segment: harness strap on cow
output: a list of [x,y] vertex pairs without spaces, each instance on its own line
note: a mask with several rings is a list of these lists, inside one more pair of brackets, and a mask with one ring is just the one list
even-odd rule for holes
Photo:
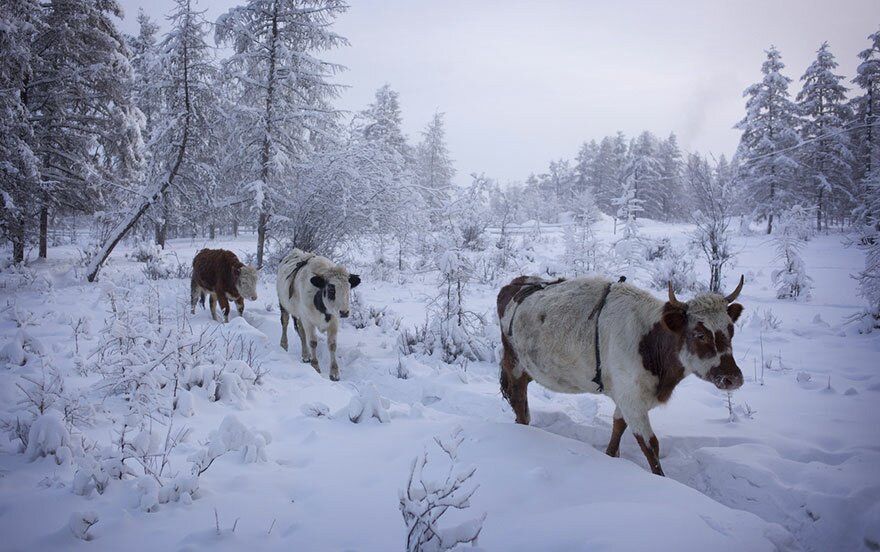
[[554,281],[526,282],[518,284],[511,284],[521,286],[521,289],[512,297],[512,301],[515,303],[513,312],[510,319],[507,335],[511,338],[513,335],[513,322],[515,318],[516,312],[520,304],[528,297],[537,292],[547,288],[548,286],[557,284],[566,280],[564,278],[560,278]]
[[293,281],[298,273],[311,259],[316,256],[313,254],[305,259],[300,261],[296,264],[294,270],[288,275],[288,279],[291,281],[291,289],[292,287]]
[[[588,317],[588,320],[592,320],[595,316],[596,321],[595,338],[595,347],[596,375],[591,381],[597,384],[599,393],[604,391],[604,387],[601,376],[601,361],[599,335],[599,317],[609,295],[613,282],[609,282],[605,287],[601,298]],[[626,281],[626,276],[620,276],[618,283],[622,283]]]

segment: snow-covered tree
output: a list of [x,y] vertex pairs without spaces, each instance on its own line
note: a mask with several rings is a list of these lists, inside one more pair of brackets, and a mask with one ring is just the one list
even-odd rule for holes
[[876,235],[880,230],[880,209],[869,207],[878,203],[871,194],[877,190],[877,180],[880,176],[880,131],[877,127],[880,119],[880,30],[868,36],[871,46],[857,55],[861,61],[857,68],[857,74],[853,81],[863,92],[853,100],[855,115],[852,135],[855,143],[854,197],[856,197],[855,222],[862,232],[868,235]]
[[[212,226],[211,214],[214,198],[216,161],[218,151],[216,123],[221,117],[215,90],[215,68],[213,64],[213,49],[207,44],[208,24],[201,13],[195,10],[191,0],[176,0],[174,9],[167,17],[171,28],[158,47],[157,64],[159,68],[156,80],[153,84],[161,99],[160,122],[154,130],[150,146],[152,161],[150,179],[155,180],[165,179],[175,161],[180,146],[186,147],[177,176],[162,195],[163,212],[157,234],[157,243],[163,247],[173,215],[172,206],[185,207],[191,222],[207,211],[209,219],[204,226]],[[187,135],[185,144],[182,136],[186,129]]]
[[659,176],[657,180],[657,190],[655,196],[658,208],[657,219],[668,222],[675,219],[679,219],[687,210],[687,203],[686,196],[683,192],[681,177],[682,167],[681,152],[678,145],[676,135],[672,132],[667,139],[660,142],[658,148],[657,160],[659,165]]
[[777,255],[776,260],[782,263],[781,268],[773,271],[771,275],[773,283],[777,286],[777,299],[797,299],[802,296],[809,298],[813,280],[806,273],[806,267],[800,254],[805,243],[804,236],[810,233],[812,213],[797,204],[787,211],[781,214],[779,228],[773,239]]
[[574,187],[577,194],[588,189],[594,197],[595,195],[594,167],[599,151],[599,146],[594,139],[589,142],[584,142],[581,147],[576,158],[574,168],[575,178]]
[[34,199],[39,205],[40,231],[40,256],[45,258],[50,210],[70,210],[92,212],[116,195],[110,193],[140,180],[143,169],[142,114],[133,103],[133,77],[128,48],[111,18],[123,16],[116,0],[53,0],[45,5],[32,50],[40,54],[34,60],[34,75],[26,90],[28,107],[34,125],[35,151],[41,163],[40,189],[34,190]]
[[303,185],[295,169],[308,156],[315,136],[324,133],[338,115],[329,103],[339,89],[328,81],[341,67],[319,59],[315,54],[347,43],[346,39],[331,30],[332,21],[348,7],[342,0],[249,0],[245,5],[232,8],[218,19],[216,29],[217,42],[233,47],[234,53],[222,63],[225,76],[235,81],[237,115],[243,123],[239,126],[241,150],[233,153],[250,165],[250,187],[258,215],[257,230],[257,266],[263,265],[266,235],[270,219],[284,203],[283,195],[286,187]]
[[599,272],[600,257],[599,252],[599,242],[593,230],[593,225],[599,220],[600,212],[590,190],[586,189],[576,193],[570,206],[574,214],[573,224],[565,227],[564,234],[564,244],[565,248],[563,258],[566,265],[571,268],[576,276],[592,271]]
[[755,214],[767,220],[767,234],[772,232],[774,214],[792,203],[792,189],[798,166],[793,149],[799,143],[796,131],[797,107],[789,98],[788,85],[792,80],[780,72],[785,66],[781,60],[781,53],[772,45],[766,52],[767,58],[761,69],[764,76],[762,81],[748,87],[743,95],[748,97],[746,104],[747,115],[734,127],[743,131],[737,155],[740,160],[740,179],[757,206]]
[[720,293],[724,266],[734,257],[730,240],[731,235],[730,224],[730,212],[733,202],[732,172],[725,158],[721,157],[714,171],[705,159],[696,154],[690,154],[687,160],[684,171],[685,186],[694,203],[694,210],[691,216],[696,227],[693,237],[694,242],[702,251],[710,267],[709,291]]
[[450,189],[456,172],[446,144],[443,113],[436,113],[422,134],[422,142],[417,146],[415,171],[417,183],[426,205],[431,211],[436,224],[443,206],[448,203],[450,196]]
[[613,200],[621,195],[620,175],[626,162],[628,149],[625,136],[619,131],[615,137],[606,137],[601,141],[592,169],[592,179],[594,183],[597,203],[600,209],[607,214],[614,215],[616,211]]
[[658,160],[658,145],[656,137],[647,131],[642,133],[630,143],[627,172],[631,177],[635,197],[640,200],[645,217],[653,219],[661,218],[663,195],[662,183],[660,180],[662,168]]
[[32,0],[10,0],[0,11],[0,50],[3,54],[0,58],[0,133],[0,235],[13,243],[13,262],[23,262],[27,227],[34,213],[32,195],[39,185],[39,161],[34,153],[34,136],[28,110],[27,88],[33,77],[33,55],[31,46],[36,29],[36,20],[39,16],[39,4]]
[[850,150],[849,135],[843,131],[851,115],[846,104],[846,89],[841,83],[844,77],[833,73],[838,65],[829,49],[828,43],[824,42],[818,50],[816,59],[801,78],[804,84],[797,96],[798,106],[801,119],[800,133],[803,144],[798,150],[798,158],[803,176],[802,183],[806,188],[805,192],[814,198],[817,232],[828,226],[829,203],[842,200],[842,192],[851,189],[851,166],[853,156]]
[[622,224],[622,236],[614,245],[615,252],[622,267],[629,268],[640,266],[644,258],[644,245],[639,234],[640,225],[637,218],[643,211],[642,202],[636,195],[632,173],[627,173],[622,178],[621,195],[611,201],[616,208],[615,231],[618,218]]
[[381,212],[375,212],[376,221],[380,223],[374,227],[384,246],[384,237],[392,237],[397,243],[397,267],[402,270],[404,253],[412,244],[420,229],[428,226],[424,204],[426,198],[415,185],[417,180],[415,154],[402,130],[402,113],[398,94],[388,83],[377,89],[374,102],[361,112],[353,124],[356,134],[352,141],[364,140],[367,146],[375,151],[375,163],[380,164],[389,177],[383,188],[390,193],[383,195],[385,204]]

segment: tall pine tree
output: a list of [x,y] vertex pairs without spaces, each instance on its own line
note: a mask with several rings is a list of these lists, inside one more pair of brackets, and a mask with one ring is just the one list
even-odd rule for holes
[[798,142],[796,130],[797,118],[797,107],[789,98],[788,86],[791,80],[780,72],[785,67],[778,50],[772,46],[766,52],[767,58],[762,65],[763,80],[745,89],[747,115],[734,127],[743,131],[738,151],[741,178],[755,204],[754,209],[756,215],[767,220],[767,234],[772,232],[774,215],[792,202],[792,190],[798,166],[793,151]]
[[845,131],[845,126],[851,115],[846,103],[846,89],[841,83],[844,77],[833,73],[838,64],[825,41],[817,52],[816,60],[812,63],[801,78],[804,84],[797,96],[799,112],[801,119],[800,133],[803,144],[798,150],[798,157],[803,176],[801,180],[815,207],[816,231],[828,226],[829,205],[843,200],[842,192],[851,188],[851,175],[853,156],[850,150],[849,136]]

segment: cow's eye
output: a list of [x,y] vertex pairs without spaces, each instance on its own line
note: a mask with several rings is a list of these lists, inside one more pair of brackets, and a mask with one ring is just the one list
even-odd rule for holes
[[702,342],[706,343],[710,342],[710,338],[708,334],[702,333],[696,333],[695,335],[696,339]]

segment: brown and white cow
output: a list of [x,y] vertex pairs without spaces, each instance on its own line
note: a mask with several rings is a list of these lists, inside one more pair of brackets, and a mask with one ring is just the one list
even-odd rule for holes
[[648,411],[669,399],[675,387],[683,378],[692,373],[723,390],[737,389],[743,384],[743,376],[734,359],[732,349],[734,326],[744,307],[734,302],[743,287],[743,277],[735,290],[727,297],[713,293],[700,294],[685,303],[677,300],[670,284],[666,302],[657,299],[647,292],[627,283],[615,283],[599,278],[581,278],[550,282],[534,277],[518,277],[500,291],[496,300],[503,345],[500,379],[502,394],[514,409],[517,423],[528,424],[530,420],[526,387],[533,380],[553,391],[565,393],[603,393],[612,398],[616,406],[612,434],[605,453],[617,457],[621,436],[629,425],[654,474],[664,475],[659,460],[659,443],[651,428]]
[[340,318],[349,317],[350,289],[356,287],[360,282],[359,276],[334,263],[325,257],[295,249],[280,262],[276,283],[281,315],[282,332],[280,344],[283,349],[288,350],[287,329],[291,315],[301,341],[302,362],[308,362],[320,374],[320,369],[317,356],[317,330],[327,334],[328,346],[331,360],[330,380],[339,381],[339,372],[336,358],[337,336]]
[[229,300],[234,301],[240,314],[244,313],[244,299],[256,301],[257,269],[243,264],[234,253],[226,249],[201,249],[194,259],[191,281],[191,312],[195,314],[195,306],[198,301],[204,306],[205,294],[210,296],[210,310],[212,319],[216,320],[215,306],[218,301],[226,322],[228,322],[230,309]]

